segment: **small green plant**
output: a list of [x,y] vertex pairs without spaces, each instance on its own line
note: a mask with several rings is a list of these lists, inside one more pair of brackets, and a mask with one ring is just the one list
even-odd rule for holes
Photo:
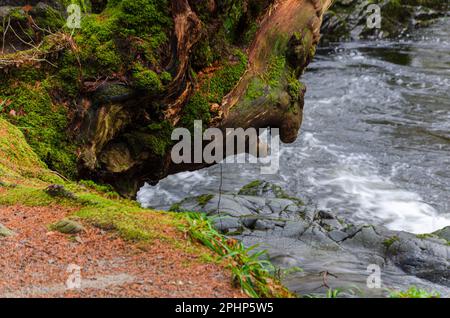
[[339,298],[340,294],[341,296],[342,290],[340,289],[333,289],[331,288],[327,291],[326,298],[334,299],[335,298]]
[[359,296],[363,295],[363,293],[360,288],[356,287],[358,286],[354,286],[350,288],[328,288],[327,292],[324,294],[314,293],[316,294],[309,294],[302,296],[305,298],[327,298],[329,299],[340,298],[344,297],[344,293],[347,295],[353,295],[351,296],[359,295]]
[[406,291],[392,291],[389,297],[392,298],[440,298],[441,296],[440,294],[434,291],[433,292],[429,292],[425,290],[417,288],[416,286],[413,286]]
[[254,252],[256,246],[247,248],[239,241],[225,237],[216,231],[209,220],[205,215],[196,213],[183,214],[187,222],[187,226],[182,229],[193,239],[201,243],[220,256],[222,260],[226,262],[232,273],[233,280],[248,295],[255,298],[292,297],[291,293],[286,290],[271,274],[274,270],[273,265],[268,261],[260,259],[265,255],[266,251]]
[[284,279],[288,276],[292,274],[299,273],[303,272],[303,269],[299,267],[291,267],[293,268],[284,269],[278,268],[275,272],[274,276],[280,281]]

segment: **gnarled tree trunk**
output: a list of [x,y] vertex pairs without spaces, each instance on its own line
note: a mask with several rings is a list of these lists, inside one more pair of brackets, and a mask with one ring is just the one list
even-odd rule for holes
[[[49,93],[54,104],[65,105],[69,119],[67,135],[76,143],[78,176],[112,184],[124,195],[133,196],[144,182],[156,183],[170,173],[201,168],[204,164],[175,166],[170,157],[171,146],[170,133],[174,127],[191,127],[193,120],[203,120],[206,127],[229,128],[280,128],[282,142],[294,142],[301,125],[305,87],[298,80],[313,57],[319,40],[323,15],[333,0],[207,0],[176,0],[156,2],[149,0],[130,1],[125,0],[114,5],[97,0],[94,7],[104,9],[98,14],[87,13],[83,18],[82,29],[72,32],[49,29],[45,34],[43,45],[36,45],[20,52],[0,56],[0,67],[4,78],[10,80],[17,68],[39,66],[40,72],[56,77],[64,83],[75,83],[77,90],[71,94],[55,88]],[[24,24],[37,34],[40,29],[32,12],[33,2],[25,13],[29,21],[12,22],[23,30]],[[155,18],[143,15],[147,11],[156,13]],[[24,105],[23,115],[25,120],[28,113]]]

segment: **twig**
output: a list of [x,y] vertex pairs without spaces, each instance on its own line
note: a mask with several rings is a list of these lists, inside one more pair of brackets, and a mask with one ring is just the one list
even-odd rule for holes
[[5,19],[3,19],[3,32],[2,49],[2,54],[4,54],[6,39],[6,35],[9,29],[11,21],[10,16],[8,19],[8,23],[5,29]]

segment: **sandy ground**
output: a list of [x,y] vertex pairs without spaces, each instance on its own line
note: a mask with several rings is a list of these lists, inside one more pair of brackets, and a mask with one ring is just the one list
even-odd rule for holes
[[[49,207],[31,207],[15,206],[11,207],[0,207],[0,222],[18,234],[12,237],[0,239],[0,297],[142,297],[244,297],[239,290],[232,287],[229,273],[219,265],[201,263],[196,256],[176,248],[172,244],[156,240],[144,246],[125,242],[119,237],[96,228],[87,226],[86,231],[75,237],[49,231],[48,225],[60,220],[74,211],[69,209],[55,206]],[[171,235],[182,235],[173,229]],[[68,286],[77,287],[69,290]]]

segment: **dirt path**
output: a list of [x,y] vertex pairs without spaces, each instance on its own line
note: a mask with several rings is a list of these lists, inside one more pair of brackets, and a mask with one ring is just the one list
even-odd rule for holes
[[[92,227],[87,226],[86,231],[75,237],[49,231],[47,226],[75,212],[71,209],[54,206],[46,207],[31,207],[15,206],[11,207],[0,207],[0,223],[17,233],[17,235],[0,240],[0,297],[187,297],[244,297],[239,290],[232,288],[229,274],[219,265],[202,263],[197,256],[176,248],[170,243],[157,240],[145,245],[131,244],[114,235]],[[77,265],[80,269],[81,283],[77,289],[69,290],[66,283],[70,277],[73,282],[77,281]],[[182,238],[182,234],[173,229],[168,229],[168,234]]]

